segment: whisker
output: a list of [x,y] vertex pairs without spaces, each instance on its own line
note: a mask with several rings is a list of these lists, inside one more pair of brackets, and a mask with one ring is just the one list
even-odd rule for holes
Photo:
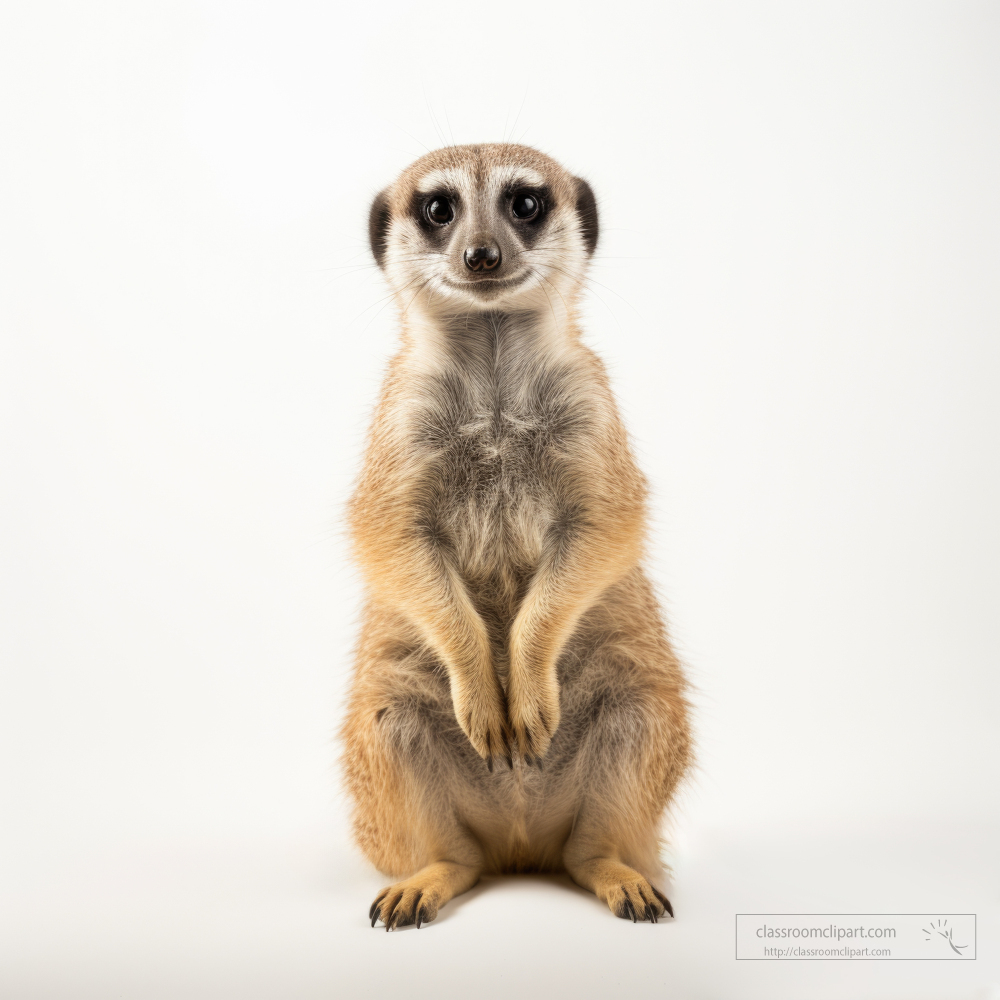
[[390,300],[394,299],[398,293],[404,292],[415,284],[420,280],[419,277],[412,280],[398,290],[393,290],[387,295],[377,300],[369,305],[350,321],[351,325],[358,320],[370,309],[382,303],[382,305],[378,312],[372,318],[366,326],[365,330],[384,309]]

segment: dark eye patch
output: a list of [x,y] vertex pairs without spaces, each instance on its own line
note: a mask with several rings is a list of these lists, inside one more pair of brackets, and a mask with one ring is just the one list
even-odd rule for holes
[[507,187],[502,196],[502,209],[513,223],[519,239],[525,248],[530,249],[537,241],[541,234],[542,224],[547,217],[552,204],[550,188],[546,187],[532,187],[521,184],[512,184]]
[[[414,191],[409,204],[409,214],[417,223],[424,234],[427,241],[433,248],[443,250],[450,238],[453,228],[451,224],[461,211],[461,203],[456,193],[446,189],[427,192]],[[450,218],[445,222],[434,221],[428,211],[435,202],[448,204],[450,211]],[[439,216],[444,219],[444,212]]]

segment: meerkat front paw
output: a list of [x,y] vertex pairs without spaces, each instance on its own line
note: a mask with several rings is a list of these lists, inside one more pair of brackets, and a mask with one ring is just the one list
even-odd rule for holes
[[486,762],[488,768],[492,773],[495,758],[501,758],[511,769],[513,765],[511,745],[512,740],[503,693],[498,684],[484,683],[453,691],[454,706],[459,724],[474,748]]
[[541,759],[547,751],[560,722],[559,688],[554,669],[550,677],[542,679],[535,671],[512,672],[508,693],[508,715],[516,747],[525,763],[541,767]]

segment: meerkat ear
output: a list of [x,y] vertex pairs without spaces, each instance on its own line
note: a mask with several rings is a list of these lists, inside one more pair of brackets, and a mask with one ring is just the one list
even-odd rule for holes
[[387,194],[383,189],[375,198],[371,206],[368,224],[370,247],[377,264],[382,268],[387,247],[388,231],[391,218]]
[[581,230],[588,253],[592,255],[597,245],[599,232],[597,206],[594,194],[590,186],[584,179],[576,178],[577,192],[576,210],[580,220]]

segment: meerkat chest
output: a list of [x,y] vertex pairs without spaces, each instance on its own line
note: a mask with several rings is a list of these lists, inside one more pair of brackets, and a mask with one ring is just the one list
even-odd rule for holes
[[441,376],[414,416],[414,430],[422,457],[427,514],[443,543],[452,547],[469,573],[489,573],[506,565],[530,565],[538,561],[548,530],[565,506],[561,491],[568,467],[574,464],[581,450],[580,419],[572,415],[570,373],[543,369],[528,373],[474,369],[451,371]]

